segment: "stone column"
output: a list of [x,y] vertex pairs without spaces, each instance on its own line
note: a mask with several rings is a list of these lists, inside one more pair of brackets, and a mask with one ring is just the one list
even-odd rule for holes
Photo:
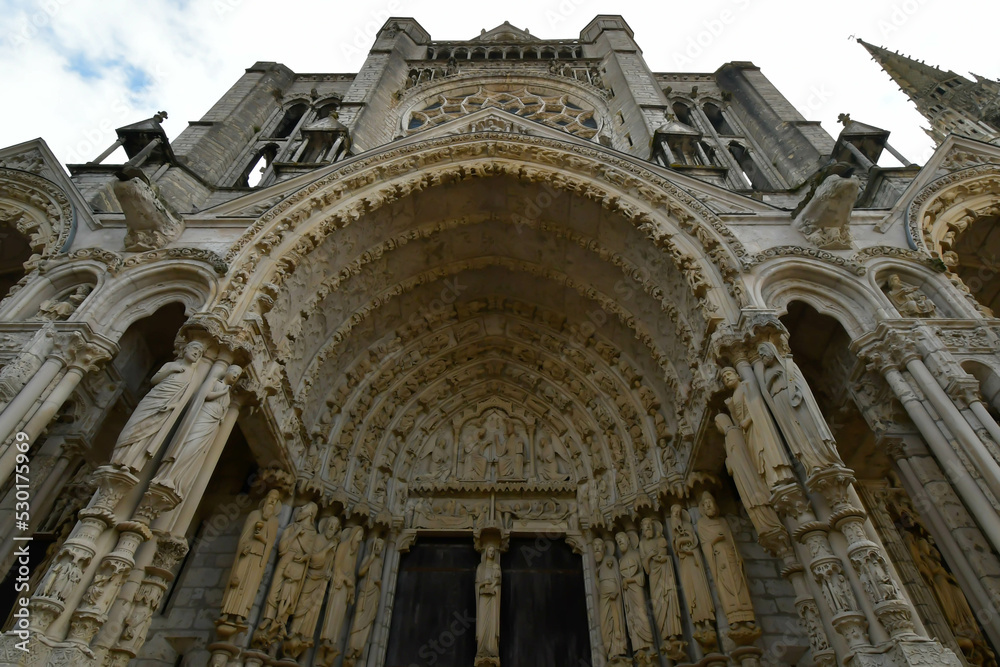
[[959,457],[948,438],[935,421],[927,407],[907,381],[900,368],[917,353],[914,346],[899,344],[890,337],[886,339],[873,338],[859,343],[859,356],[866,361],[869,369],[880,373],[898,399],[958,493],[983,530],[984,534],[996,551],[1000,552],[1000,516]]
[[[785,516],[792,536],[801,544],[809,558],[807,565],[831,613],[830,621],[834,629],[845,639],[848,649],[847,654],[839,656],[845,663],[851,655],[872,648],[868,633],[868,620],[857,599],[853,588],[845,573],[843,562],[833,551],[828,538],[829,526],[825,523],[817,520],[805,490],[796,482],[773,489],[774,506],[780,514]],[[800,613],[809,618],[816,607],[805,604]]]
[[836,653],[830,641],[818,604],[805,579],[805,568],[796,555],[787,532],[783,528],[758,535],[758,540],[765,549],[784,563],[780,574],[790,582],[796,595],[795,606],[802,624],[808,634],[814,667],[835,667],[837,663]]
[[[52,418],[75,389],[85,374],[97,369],[113,356],[112,344],[101,344],[90,341],[78,332],[72,332],[69,336],[59,341],[42,367],[0,416],[0,441],[5,441],[19,426],[33,442],[49,423]],[[16,447],[8,446],[0,457],[0,484],[6,483],[15,466],[17,451]],[[64,368],[65,372],[45,398],[41,398],[44,391]],[[40,404],[32,413],[32,408],[40,399]],[[29,415],[28,421],[22,425],[23,418]]]
[[387,654],[389,634],[395,598],[395,594],[398,577],[401,554],[409,551],[416,536],[415,533],[402,534],[394,530],[387,539],[383,578],[383,584],[380,605],[381,612],[376,620],[376,625],[372,634],[366,667],[383,667]]
[[978,619],[993,645],[1000,645],[1000,569],[1000,560],[990,548],[987,540],[935,460],[924,448],[922,444],[910,440],[903,446],[890,448],[904,488],[944,557],[971,602],[984,613],[978,614]]
[[[171,570],[173,564],[166,568],[156,565],[157,559],[163,560],[183,547],[183,552],[172,561],[176,565],[186,552],[188,541],[185,537],[224,448],[236,423],[241,407],[250,398],[245,391],[235,396],[221,421],[212,445],[196,464],[200,472],[177,506],[156,519],[152,525],[156,540],[145,545],[136,555],[135,569],[145,572],[145,576],[133,577],[123,585],[114,606],[93,643],[93,649],[99,657],[111,652],[110,662],[123,665],[135,655],[145,641],[151,618],[157,607],[163,591],[158,591],[161,582],[164,590],[175,575]],[[207,384],[212,384],[215,374],[210,372]],[[178,432],[175,441],[184,434]],[[223,360],[218,366],[226,365]]]
[[162,534],[157,536],[156,550],[151,564],[144,567],[145,575],[134,596],[130,610],[122,625],[121,635],[102,664],[111,667],[125,667],[138,653],[144,643],[155,612],[158,608],[169,585],[175,576],[174,569],[188,551],[187,539]]
[[[99,538],[117,522],[116,509],[123,498],[139,481],[136,476],[104,465],[94,473],[98,488],[88,506],[80,511],[78,522],[56,556],[48,572],[29,601],[32,639],[29,652],[36,659],[44,660],[61,636],[50,636],[50,628],[57,619],[76,607],[83,595],[82,582],[100,548]],[[83,650],[84,660],[90,648],[77,646]],[[11,638],[5,635],[2,641],[6,644]]]

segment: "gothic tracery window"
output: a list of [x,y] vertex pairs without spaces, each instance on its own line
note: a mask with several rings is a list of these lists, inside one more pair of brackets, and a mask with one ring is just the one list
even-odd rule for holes
[[459,117],[474,113],[482,109],[496,108],[533,121],[539,122],[587,139],[594,137],[599,129],[594,110],[586,108],[566,94],[548,94],[534,91],[525,86],[508,90],[500,87],[480,86],[470,92],[460,91],[450,95],[442,94],[430,99],[422,109],[411,112],[406,124],[407,131],[411,133],[430,128]]

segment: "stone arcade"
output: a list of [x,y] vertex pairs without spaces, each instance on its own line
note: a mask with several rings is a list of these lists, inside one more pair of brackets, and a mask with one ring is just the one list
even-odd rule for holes
[[[990,666],[1000,643],[1000,373],[1000,231],[1000,86],[983,78],[975,82],[863,43],[926,115],[938,147],[926,165],[912,165],[888,144],[888,132],[845,116],[838,138],[802,117],[750,62],[732,62],[704,75],[652,73],[621,16],[597,16],[576,39],[541,40],[507,23],[467,41],[434,41],[413,18],[389,19],[358,74],[297,74],[277,63],[257,62],[206,115],[170,141],[161,126],[167,113],[118,129],[118,141],[93,161],[62,169],[41,139],[0,150],[0,482],[0,534],[32,536],[28,653],[10,616],[0,643],[2,665],[320,665],[328,667],[657,665]],[[32,439],[30,526],[16,526],[16,433]],[[0,552],[8,593],[15,583],[15,542],[6,538]],[[885,150],[904,166],[876,166]],[[122,147],[126,163],[106,163]]]

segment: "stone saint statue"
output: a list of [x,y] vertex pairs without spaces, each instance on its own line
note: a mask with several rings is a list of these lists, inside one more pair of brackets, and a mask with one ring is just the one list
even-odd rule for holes
[[476,568],[476,594],[477,608],[476,629],[477,649],[475,665],[479,666],[499,667],[499,639],[501,568],[497,560],[496,545],[489,544],[484,550],[481,563]]
[[551,438],[547,435],[542,435],[539,440],[539,444],[536,454],[536,471],[538,478],[542,481],[563,481],[570,477],[568,474],[559,472],[559,462],[560,458],[564,458],[556,449]]
[[933,317],[936,313],[936,306],[918,287],[904,283],[897,274],[891,274],[888,281],[888,297],[902,317]]
[[[928,540],[915,530],[901,531],[914,563],[933,593],[939,604],[941,610],[961,643],[962,638],[969,640],[978,639],[979,633],[977,622],[965,596],[953,575],[944,568],[940,552]],[[914,525],[909,516],[903,516],[903,526],[909,527]]]
[[609,661],[614,661],[626,655],[625,623],[622,605],[621,576],[611,543],[597,537],[593,543],[597,573],[600,625],[604,647]]
[[294,522],[286,528],[281,536],[278,547],[279,557],[272,576],[271,586],[265,602],[262,618],[254,635],[253,644],[259,647],[265,648],[285,634],[285,627],[295,607],[305,581],[309,566],[310,557],[317,537],[314,522],[318,509],[315,503],[310,502],[295,509]]
[[726,459],[726,466],[736,485],[744,505],[759,536],[783,530],[779,517],[770,505],[770,495],[761,476],[757,473],[748,453],[743,430],[733,422],[729,415],[720,412],[715,419],[717,429],[725,435]]
[[354,619],[349,636],[343,667],[352,667],[362,656],[368,641],[377,613],[381,592],[384,540],[376,537],[372,545],[372,552],[362,561],[358,575],[364,578],[357,596]]
[[440,435],[436,440],[431,453],[431,461],[429,477],[441,481],[446,481],[450,475],[451,463],[446,439]]
[[675,574],[667,542],[662,533],[662,525],[655,519],[648,517],[641,520],[642,538],[639,544],[639,552],[645,572],[648,576],[654,619],[661,638],[661,644],[672,659],[676,661],[685,659],[682,620]]
[[222,621],[245,621],[254,602],[278,529],[278,514],[281,508],[280,491],[270,490],[261,503],[260,508],[251,512],[246,521],[237,547],[236,556],[222,600]]
[[755,616],[744,570],[742,559],[738,551],[729,525],[725,518],[721,516],[715,499],[709,491],[704,491],[701,496],[699,507],[701,512],[698,522],[697,531],[705,558],[714,580],[720,604],[730,627],[730,636],[736,639],[733,635],[733,630],[749,631],[750,635],[756,632]]
[[525,448],[524,439],[517,433],[513,422],[508,422],[503,436],[497,438],[497,459],[500,479],[524,479],[524,460]]
[[639,554],[634,547],[638,547],[638,537],[635,533],[617,532],[616,542],[621,553],[619,568],[622,579],[622,595],[624,603],[626,619],[633,652],[648,654],[653,648],[655,644],[646,609],[645,574]]
[[[768,489],[794,479],[794,475],[783,446],[780,435],[776,429],[761,395],[756,387],[747,382],[743,382],[734,368],[726,368],[721,371],[724,385],[732,391],[732,396],[725,401],[734,422],[742,431],[742,437],[752,468],[746,471],[755,470]],[[728,451],[731,436],[725,432]]]
[[773,344],[764,342],[758,349],[760,360],[754,365],[758,380],[765,391],[765,397],[790,449],[810,475],[817,471],[835,466],[844,467],[838,454],[833,436],[799,368],[791,358],[779,357]]
[[198,362],[204,351],[204,345],[195,341],[185,347],[181,358],[164,364],[151,380],[153,386],[139,403],[121,431],[112,453],[112,463],[137,474],[154,455],[172,425],[173,419],[180,411],[188,399],[191,380]]
[[681,587],[684,593],[692,620],[696,626],[703,624],[711,624],[715,619],[714,604],[698,550],[699,544],[687,512],[678,503],[671,507],[671,527],[675,552],[678,558]]
[[327,586],[331,576],[339,539],[340,521],[338,517],[333,516],[320,520],[320,530],[315,539],[314,546],[309,558],[307,573],[295,607],[289,633],[289,638],[284,645],[285,653],[296,659],[307,649],[313,645],[313,639]]
[[339,645],[348,606],[354,603],[355,595],[355,571],[358,555],[364,532],[360,525],[346,530],[348,536],[343,536],[337,550],[330,587],[326,613],[321,634],[321,646],[318,664],[331,667],[339,654]]
[[230,391],[242,372],[242,367],[231,364],[221,379],[215,381],[212,388],[205,396],[204,402],[182,443],[174,442],[161,462],[155,480],[173,488],[181,497],[185,495],[201,471],[204,458],[214,442],[230,404]]

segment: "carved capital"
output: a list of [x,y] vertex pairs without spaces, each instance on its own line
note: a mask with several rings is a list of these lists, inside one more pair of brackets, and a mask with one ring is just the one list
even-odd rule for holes
[[49,356],[59,359],[67,368],[77,368],[84,374],[97,370],[113,356],[113,351],[104,345],[91,341],[79,331],[47,332],[46,335],[54,338],[54,344]]

